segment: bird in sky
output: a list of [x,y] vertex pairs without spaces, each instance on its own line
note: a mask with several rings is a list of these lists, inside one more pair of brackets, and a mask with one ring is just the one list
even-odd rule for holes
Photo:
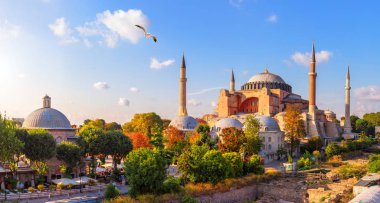
[[142,26],[138,25],[134,25],[137,27],[143,30],[145,34],[145,38],[152,38],[155,43],[157,42],[157,37],[149,33],[147,33],[146,29]]

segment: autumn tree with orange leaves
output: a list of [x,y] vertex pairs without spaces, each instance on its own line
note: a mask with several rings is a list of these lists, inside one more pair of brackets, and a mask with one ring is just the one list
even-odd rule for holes
[[221,139],[219,144],[218,146],[220,151],[224,153],[229,152],[240,152],[240,150],[244,145],[247,141],[246,137],[243,130],[241,130],[231,127],[233,128],[227,128],[223,129],[221,134],[220,135]]
[[148,136],[143,133],[137,132],[135,133],[128,133],[127,137],[128,135],[131,138],[133,146],[133,149],[144,148],[151,148],[151,143],[150,145]]
[[170,149],[174,147],[177,143],[184,140],[184,135],[181,131],[176,128],[172,126],[168,126],[163,132],[163,134],[165,142],[165,147]]

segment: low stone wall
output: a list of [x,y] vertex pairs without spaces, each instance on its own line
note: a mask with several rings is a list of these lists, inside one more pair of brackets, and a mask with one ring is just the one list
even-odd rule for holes
[[258,186],[256,185],[253,185],[238,189],[231,189],[230,191],[223,193],[218,193],[208,196],[204,196],[198,197],[196,198],[198,202],[203,203],[209,203],[213,202],[224,203],[238,203],[242,202],[253,201],[257,199],[258,195]]

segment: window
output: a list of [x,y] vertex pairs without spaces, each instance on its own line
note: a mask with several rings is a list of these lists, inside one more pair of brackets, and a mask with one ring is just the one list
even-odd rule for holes
[[271,142],[271,137],[268,137],[268,142]]
[[271,144],[269,144],[268,147],[269,150],[271,150]]

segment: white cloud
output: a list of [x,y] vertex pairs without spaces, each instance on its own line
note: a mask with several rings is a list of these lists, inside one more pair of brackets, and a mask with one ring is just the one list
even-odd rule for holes
[[273,15],[270,15],[267,19],[268,22],[272,23],[276,23],[278,19],[277,15],[275,14],[271,14]]
[[118,103],[120,106],[129,106],[130,103],[129,100],[128,100],[125,98],[119,98]]
[[[312,53],[307,52],[303,53],[299,52],[295,52],[291,57],[291,58],[293,61],[294,62],[301,65],[307,66],[310,64],[311,54]],[[332,57],[333,53],[328,51],[323,50],[319,52],[316,52],[316,62],[319,63],[323,63],[328,62],[331,57]]]
[[96,15],[96,21],[87,22],[82,26],[78,26],[76,29],[78,33],[82,36],[100,36],[109,48],[114,48],[117,44],[120,38],[121,39],[128,41],[134,44],[138,43],[140,39],[144,38],[144,33],[134,25],[138,24],[148,29],[149,23],[148,19],[145,15],[141,10],[133,9],[129,9],[128,11],[120,10],[112,12],[108,10],[105,11]]
[[3,41],[17,39],[20,35],[21,31],[21,27],[17,25],[15,25],[6,20],[1,22],[0,23],[0,41]]
[[103,89],[108,89],[109,87],[109,85],[105,82],[98,82],[94,83],[93,87],[100,90]]
[[170,59],[160,62],[155,58],[151,58],[150,67],[152,69],[158,69],[156,70],[161,69],[167,67],[173,64],[174,64],[175,61],[171,59]]
[[209,88],[203,89],[197,92],[189,93],[188,95],[192,96],[190,95],[196,95],[203,94],[208,92],[222,89],[224,87],[212,87],[214,88]]
[[201,102],[194,99],[190,99],[189,101],[188,99],[188,104],[192,106],[198,106],[202,104]]
[[134,93],[138,93],[139,91],[140,90],[136,87],[133,87],[129,88],[130,92]]
[[361,87],[357,88],[353,90],[355,99],[359,100],[372,101],[380,101],[380,89],[378,86],[372,85],[373,86]]
[[52,31],[54,35],[60,38],[60,42],[63,44],[72,44],[78,42],[78,38],[77,40],[74,36],[72,36],[73,31],[70,29],[69,25],[65,20],[63,17],[61,18],[56,19],[54,23],[49,25],[50,30]]
[[213,107],[217,107],[217,102],[213,101],[211,103],[212,108]]

